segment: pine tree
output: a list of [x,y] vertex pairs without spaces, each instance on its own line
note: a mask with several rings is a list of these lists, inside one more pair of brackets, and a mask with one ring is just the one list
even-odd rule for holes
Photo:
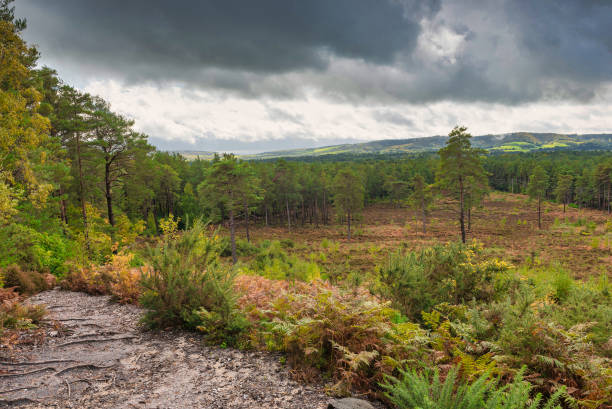
[[570,201],[571,197],[573,180],[573,176],[569,174],[563,174],[558,177],[557,185],[555,190],[555,194],[557,201],[562,202],[563,206],[563,212],[566,213],[566,206]]
[[205,199],[222,206],[228,213],[230,225],[230,235],[232,258],[234,265],[237,261],[235,230],[235,219],[236,215],[243,207],[246,200],[251,197],[252,188],[253,182],[252,175],[248,167],[239,162],[237,158],[231,154],[226,154],[215,162],[206,177],[205,181],[201,183],[198,189],[200,193]]
[[549,177],[545,169],[538,165],[536,165],[529,179],[527,190],[528,195],[533,199],[537,199],[538,224],[538,228],[541,229],[541,206],[542,200],[545,196],[548,185],[548,181]]
[[[470,194],[474,195],[476,192],[485,191],[488,187],[487,175],[482,165],[480,155],[484,152],[479,149],[472,148],[470,140],[472,136],[466,132],[468,128],[456,126],[449,134],[449,138],[445,146],[439,150],[440,162],[436,178],[436,184],[444,192],[458,201],[458,211],[462,243],[466,243],[466,231],[465,224],[466,202]],[[473,201],[466,205],[471,206]]]
[[355,172],[347,168],[339,172],[334,179],[333,188],[333,193],[334,203],[339,213],[346,217],[347,225],[347,239],[351,240],[351,221],[357,212],[363,208],[364,200],[364,185],[361,179]]
[[428,214],[433,202],[433,196],[430,187],[426,183],[422,175],[418,174],[412,179],[412,188],[413,190],[409,197],[409,202],[412,208],[420,212],[422,221],[422,230],[425,235],[426,231],[427,221]]

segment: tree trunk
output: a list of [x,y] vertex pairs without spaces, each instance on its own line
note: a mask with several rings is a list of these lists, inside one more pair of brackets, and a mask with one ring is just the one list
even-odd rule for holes
[[110,164],[106,158],[105,169],[105,194],[107,205],[107,210],[109,222],[110,225],[113,226],[115,225],[112,203],[112,196],[111,187],[112,189],[110,178]]
[[468,224],[468,232],[471,232],[471,206],[468,206],[467,212]]
[[348,234],[348,240],[351,240],[351,212],[349,211],[347,212],[347,216]]
[[84,230],[84,234],[86,251],[90,255],[90,248],[88,230],[88,223],[84,193],[84,187],[82,165],[81,151],[80,140],[80,135],[77,131],[76,136],[76,140],[77,160],[79,179],[79,196],[81,207]]
[[247,242],[250,242],[249,225],[249,212],[247,203],[245,202],[244,206],[245,216],[245,220],[246,238]]
[[422,228],[423,234],[426,234],[426,226],[427,220],[426,222],[427,211],[425,206],[425,202],[423,197],[422,199],[422,205],[421,203],[422,211]]
[[68,224],[66,206],[66,202],[63,197],[63,189],[60,184],[59,190],[60,198],[60,217],[63,223],[66,225]]
[[288,199],[287,197],[286,202],[286,208],[287,216],[288,230],[291,231],[291,224],[290,213]]
[[541,199],[542,198],[538,197],[538,228],[541,229]]
[[326,225],[327,223],[327,210],[326,195],[324,190],[323,194],[322,213],[323,224]]
[[230,208],[229,212],[230,220],[230,231],[231,249],[233,265],[237,263],[236,243],[235,238],[235,231],[234,212],[233,208]]
[[464,210],[464,195],[463,182],[464,181],[460,180],[460,217],[459,219],[460,223],[461,235],[462,243],[466,243],[466,236]]
[[265,209],[265,225],[267,226],[269,225],[268,220],[268,208],[266,204]]

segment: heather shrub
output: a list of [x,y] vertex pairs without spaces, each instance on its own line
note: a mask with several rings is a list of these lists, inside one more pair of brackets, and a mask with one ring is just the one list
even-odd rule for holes
[[220,244],[216,235],[207,234],[203,222],[197,221],[190,229],[173,237],[168,237],[159,246],[148,249],[146,257],[149,268],[143,269],[141,282],[143,293],[139,303],[147,310],[143,321],[151,327],[161,328],[176,326],[199,330],[205,333],[209,340],[233,345],[238,343],[239,335],[245,328],[246,322],[236,307],[233,286],[235,274],[232,269],[221,265],[218,261],[220,250]]

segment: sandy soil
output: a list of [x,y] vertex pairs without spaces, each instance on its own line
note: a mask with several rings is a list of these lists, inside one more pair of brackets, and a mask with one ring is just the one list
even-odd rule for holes
[[[279,355],[205,347],[196,334],[179,331],[167,332],[142,331],[138,323],[141,312],[138,307],[110,303],[108,297],[54,290],[42,293],[30,299],[31,303],[45,304],[49,310],[49,325],[45,327],[46,335],[41,343],[35,346],[22,346],[10,354],[0,351],[0,407],[47,408],[171,408],[325,408],[330,400],[321,386],[299,384],[291,380],[288,369],[279,364]],[[53,325],[55,321],[61,322],[62,326]]]

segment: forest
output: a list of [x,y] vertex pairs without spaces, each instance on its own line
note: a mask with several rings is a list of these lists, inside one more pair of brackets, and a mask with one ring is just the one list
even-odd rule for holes
[[[64,290],[111,296],[115,303],[142,306],[144,326],[161,332],[173,327],[196,333],[209,346],[282,353],[282,361],[300,382],[320,382],[332,396],[361,396],[396,408],[609,408],[612,401],[612,153],[608,151],[555,151],[520,153],[491,153],[472,147],[469,129],[458,126],[450,130],[445,146],[435,153],[346,155],[246,161],[229,153],[209,159],[189,158],[155,149],[131,119],[114,111],[108,102],[65,83],[52,68],[37,66],[39,52],[21,38],[27,22],[16,18],[8,0],[0,8],[0,333],[2,362],[45,330],[46,309],[28,304],[26,298],[59,285]],[[0,383],[12,375],[0,368]]]

